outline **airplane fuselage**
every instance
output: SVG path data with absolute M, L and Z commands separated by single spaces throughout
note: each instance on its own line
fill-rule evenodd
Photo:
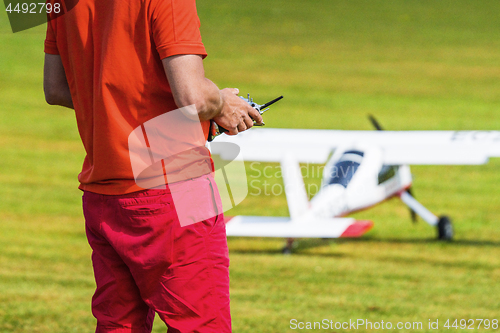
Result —
M 324 218 L 345 216 L 350 213 L 370 207 L 408 189 L 411 185 L 412 180 L 409 166 L 404 165 L 394 166 L 383 165 L 382 158 L 382 151 L 376 147 L 360 146 L 353 146 L 349 148 L 338 148 L 325 165 L 321 189 L 311 200 L 308 214 Z

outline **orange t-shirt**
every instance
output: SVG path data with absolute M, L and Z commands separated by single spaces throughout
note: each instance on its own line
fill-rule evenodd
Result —
M 78 129 L 87 154 L 79 177 L 80 189 L 103 194 L 122 194 L 142 190 L 135 182 L 128 150 L 128 137 L 135 128 L 155 117 L 177 108 L 160 59 L 179 54 L 197 54 L 205 57 L 206 53 L 199 30 L 200 23 L 196 10 L 195 0 L 133 0 L 129 1 L 109 0 L 79 0 L 76 6 L 65 14 L 48 22 L 45 53 L 60 55 L 62 60 L 72 97 L 77 120 Z M 209 122 L 202 122 L 203 131 L 208 134 Z

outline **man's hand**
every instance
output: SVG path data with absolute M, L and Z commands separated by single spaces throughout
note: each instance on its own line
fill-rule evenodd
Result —
M 213 118 L 216 123 L 227 130 L 229 135 L 235 135 L 252 127 L 254 120 L 259 124 L 262 124 L 262 117 L 258 111 L 238 96 L 239 90 L 235 88 L 225 88 L 220 91 L 221 96 L 223 101 L 223 105 L 219 115 Z

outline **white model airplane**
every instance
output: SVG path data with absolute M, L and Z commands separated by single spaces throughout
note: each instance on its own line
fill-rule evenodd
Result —
M 220 135 L 213 143 L 234 143 L 240 148 L 240 157 L 245 161 L 280 162 L 290 217 L 236 216 L 226 224 L 227 236 L 272 237 L 281 237 L 290 239 L 283 251 L 290 253 L 294 238 L 319 238 L 360 237 L 374 225 L 371 221 L 360 221 L 344 217 L 350 213 L 370 207 L 392 197 L 398 197 L 410 208 L 413 217 L 419 216 L 430 225 L 436 227 L 439 240 L 450 240 L 453 236 L 453 229 L 450 219 L 445 216 L 438 217 L 413 198 L 410 189 L 412 182 L 409 164 L 426 165 L 470 165 L 486 163 L 490 157 L 500 157 L 500 131 L 382 131 L 375 119 L 371 117 L 372 122 L 379 131 L 357 131 L 257 128 L 234 136 Z M 320 164 L 326 162 L 320 191 L 309 201 L 306 192 L 299 163 L 311 163 Z M 223 145 L 212 144 L 212 154 L 219 155 L 223 159 L 233 159 L 235 154 L 228 154 Z

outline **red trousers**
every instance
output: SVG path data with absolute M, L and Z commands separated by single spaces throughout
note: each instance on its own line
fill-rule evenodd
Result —
M 97 332 L 136 333 L 151 332 L 155 312 L 167 324 L 169 333 L 182 332 L 231 332 L 231 324 L 229 302 L 229 261 L 225 228 L 222 213 L 203 221 L 182 227 L 177 217 L 170 190 L 147 190 L 124 195 L 115 196 L 84 192 L 83 205 L 88 241 L 93 251 L 92 258 L 97 288 L 92 300 L 92 311 L 97 320 Z M 216 186 L 211 175 L 188 181 L 201 192 L 200 198 L 212 198 L 214 203 L 200 203 L 201 208 L 204 204 L 213 205 L 216 212 L 222 212 Z

